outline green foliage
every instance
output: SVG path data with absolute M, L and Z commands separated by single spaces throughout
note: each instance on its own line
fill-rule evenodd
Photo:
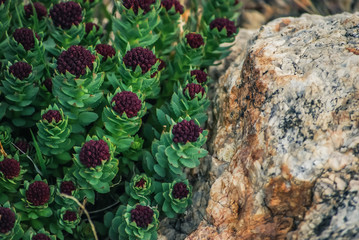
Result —
M 16 215 L 16 222 L 11 231 L 0 235 L 0 239 L 13 240 L 21 239 L 30 240 L 37 234 L 44 234 L 52 239 L 78 239 L 82 240 L 103 239 L 156 239 L 160 220 L 166 217 L 173 218 L 186 212 L 191 203 L 192 189 L 187 180 L 186 169 L 192 169 L 199 166 L 201 158 L 208 154 L 203 147 L 207 139 L 208 130 L 201 130 L 196 142 L 174 143 L 173 127 L 184 120 L 193 120 L 198 127 L 205 128 L 206 114 L 209 105 L 207 81 L 200 84 L 191 73 L 194 68 L 207 71 L 209 66 L 228 55 L 235 36 L 227 37 L 227 30 L 209 29 L 209 23 L 220 16 L 236 21 L 240 5 L 234 5 L 234 0 L 191 1 L 188 21 L 172 6 L 169 11 L 157 0 L 145 11 L 140 6 L 134 11 L 134 6 L 127 9 L 121 0 L 115 0 L 112 12 L 108 11 L 102 0 L 74 0 L 82 6 L 83 21 L 66 30 L 55 26 L 49 16 L 39 20 L 33 5 L 33 16 L 27 19 L 24 7 L 26 1 L 6 0 L 0 7 L 0 164 L 6 158 L 14 158 L 20 165 L 19 174 L 11 179 L 5 177 L 6 168 L 0 170 L 0 204 L 11 208 Z M 151 50 L 157 61 L 153 66 L 144 57 L 135 68 L 127 67 L 123 60 L 126 53 L 137 46 Z M 112 102 L 115 95 L 127 90 L 136 94 L 141 103 L 139 111 L 130 118 L 125 111 L 114 111 L 114 105 L 123 104 L 122 108 L 131 110 L 134 103 Z M 31 184 L 37 181 L 49 184 L 50 196 L 41 206 L 31 202 L 27 192 Z M 14 30 L 22 27 L 29 28 L 38 34 L 40 39 L 34 38 L 34 48 L 27 50 L 13 38 Z M 58 59 L 62 52 L 75 45 L 79 45 L 90 51 L 94 59 L 74 54 L 60 67 Z M 8 71 L 10 66 L 21 61 L 31 65 L 32 73 L 21 81 Z M 151 220 L 146 227 L 140 227 L 130 214 L 137 207 L 153 214 L 147 218 Z M 197 33 L 203 37 L 204 44 L 197 48 L 190 47 L 185 36 L 189 33 Z M 95 50 L 98 44 L 110 44 L 115 50 L 115 55 L 106 58 Z M 173 190 L 176 183 L 185 184 L 188 194 L 181 198 L 174 198 Z M 89 142 L 102 142 L 106 143 L 109 151 L 104 154 L 100 145 L 93 144 L 84 154 L 86 159 L 80 157 L 82 148 Z M 50 110 L 58 111 L 61 120 L 47 120 L 42 116 Z M 201 85 L 201 91 L 193 96 L 185 86 L 192 83 Z M 88 21 L 99 24 L 99 31 L 95 26 L 88 35 L 85 31 L 85 25 Z M 76 212 L 76 221 L 68 221 L 63 217 L 68 210 Z M 48 12 L 59 0 L 42 0 Z M 63 74 L 61 69 L 86 70 L 84 74 L 76 76 L 67 71 Z M 90 221 L 80 214 L 89 212 L 83 208 L 91 209 L 89 213 Z M 92 60 L 92 68 L 83 64 Z M 107 159 L 99 159 L 92 157 L 105 155 Z M 137 209 L 134 213 L 141 217 L 141 211 Z M 166 66 L 159 69 L 162 59 Z M 89 165 L 87 161 L 95 161 L 94 165 Z M 149 70 L 143 73 L 141 67 Z

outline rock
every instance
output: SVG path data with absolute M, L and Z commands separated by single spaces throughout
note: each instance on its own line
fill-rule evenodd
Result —
M 212 154 L 210 172 L 210 197 L 206 213 L 200 225 L 187 239 L 243 239 L 359 239 L 359 95 L 359 14 L 344 14 L 325 17 L 305 14 L 299 18 L 284 18 L 275 20 L 262 27 L 238 57 L 214 88 L 216 92 L 213 109 L 211 139 L 208 143 L 208 147 Z

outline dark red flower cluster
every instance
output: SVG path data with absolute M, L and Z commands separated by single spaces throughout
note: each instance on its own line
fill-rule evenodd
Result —
M 50 93 L 52 93 L 52 89 L 53 85 L 52 80 L 51 78 L 47 78 L 43 83 L 43 84 Z
M 35 235 L 32 237 L 32 240 L 51 240 L 51 238 L 47 236 L 48 235 L 41 233 L 39 233 Z
M 187 185 L 185 183 L 181 182 L 177 183 L 173 186 L 172 192 L 172 196 L 176 199 L 180 199 L 185 198 L 188 196 L 189 192 L 188 188 L 187 190 Z
M 13 228 L 15 224 L 16 219 L 15 214 L 11 209 L 3 207 L 0 207 L 0 233 L 3 234 L 10 232 Z
M 135 207 L 136 208 L 131 210 L 131 221 L 134 221 L 138 227 L 145 228 L 153 221 L 153 216 L 154 212 L 153 211 L 150 207 L 146 206 L 138 205 Z
M 143 178 L 141 178 L 140 181 L 138 181 L 135 185 L 135 187 L 141 188 L 145 188 L 144 187 L 146 183 L 146 180 Z
M 62 120 L 62 117 L 60 112 L 56 110 L 48 110 L 47 112 L 42 115 L 42 119 L 45 120 L 47 120 L 48 123 L 51 123 L 54 119 L 56 123 L 57 123 Z
M 72 195 L 72 191 L 76 190 L 76 188 L 73 182 L 71 181 L 63 181 L 60 186 L 60 193 L 67 194 L 65 195 L 70 195 L 70 196 Z
M 203 83 L 207 82 L 207 73 L 203 72 L 205 71 L 199 70 L 192 70 L 191 72 L 191 76 L 195 76 L 196 79 L 198 83 Z
M 204 45 L 204 41 L 202 36 L 200 35 L 202 34 L 191 33 L 189 33 L 185 36 L 187 40 L 187 42 L 190 46 L 190 47 L 195 49 L 200 47 L 200 46 Z
M 144 48 L 140 47 L 136 47 L 127 52 L 123 58 L 123 61 L 128 68 L 132 68 L 134 72 L 138 64 L 141 68 L 143 74 L 149 71 L 152 67 L 157 62 L 157 58 L 156 57 L 151 50 Z
M 161 3 L 161 4 L 168 12 L 173 6 L 175 7 L 175 11 L 178 13 L 183 14 L 184 12 L 184 8 L 182 4 L 177 0 L 162 0 Z
M 24 139 L 20 140 L 17 140 L 15 143 L 15 144 L 19 149 L 25 153 L 27 152 L 30 147 L 29 143 Z
M 26 199 L 35 206 L 39 206 L 43 205 L 49 201 L 50 197 L 50 189 L 48 185 L 44 182 L 40 181 L 35 181 L 34 183 L 30 184 L 28 189 L 26 192 Z
M 43 18 L 47 16 L 47 10 L 45 6 L 41 3 L 40 2 L 36 2 L 32 4 L 34 5 L 30 4 L 24 6 L 25 16 L 27 18 L 31 18 L 29 17 L 33 16 L 33 6 L 34 6 L 37 16 L 38 20 L 42 20 Z
M 33 48 L 34 48 L 35 44 L 34 31 L 30 29 L 26 28 L 19 28 L 14 31 L 13 36 L 16 42 L 17 42 L 23 46 L 26 51 L 27 49 L 27 51 Z M 40 41 L 40 38 L 38 34 L 36 32 L 35 34 L 36 38 Z
M 95 167 L 102 164 L 102 160 L 103 161 L 109 160 L 110 156 L 109 147 L 107 143 L 103 140 L 90 140 L 84 144 L 80 151 L 79 157 L 82 164 L 86 166 L 87 168 L 94 167 Z
M 107 44 L 99 44 L 97 45 L 96 45 L 95 49 L 97 53 L 103 56 L 103 59 L 101 60 L 106 61 L 107 59 L 108 58 L 112 58 L 116 53 L 115 49 L 111 46 Z
M 141 101 L 135 93 L 128 91 L 123 91 L 119 93 L 118 93 L 113 97 L 111 102 L 115 102 L 115 104 L 113 107 L 114 110 L 121 115 L 125 112 L 128 118 L 133 118 L 131 117 L 137 116 L 138 111 L 141 109 L 142 105 Z
M 51 16 L 53 22 L 56 27 L 60 27 L 63 29 L 70 29 L 72 25 L 76 26 L 80 24 L 82 20 L 82 10 L 79 4 L 72 1 L 68 1 L 70 2 L 62 2 L 54 5 L 53 7 L 50 11 L 50 18 Z
M 199 93 L 202 93 L 202 97 L 205 92 L 205 90 L 201 85 L 193 83 L 188 83 L 190 84 L 187 84 L 185 88 L 183 90 L 183 94 L 185 94 L 187 90 L 188 89 L 190 97 L 192 98 L 190 99 L 194 99 L 196 97 L 195 95 Z
M 140 8 L 145 12 L 142 14 L 145 14 L 151 10 L 151 9 L 150 5 L 156 2 L 154 1 L 156 0 L 123 0 L 123 4 L 127 9 L 131 9 L 131 7 L 136 15 L 138 14 L 138 9 Z
M 225 18 L 218 18 L 214 20 L 210 23 L 210 28 L 211 30 L 215 28 L 217 28 L 219 32 L 220 31 L 224 28 L 226 28 L 227 32 L 227 37 L 229 37 L 236 33 L 236 28 L 234 22 L 229 20 Z
M 86 33 L 89 34 L 93 29 L 95 26 L 96 32 L 98 31 L 100 27 L 96 24 L 91 22 L 87 23 L 86 22 L 85 29 Z
M 204 130 L 197 125 L 196 125 L 194 121 L 193 120 L 187 121 L 188 120 L 183 120 L 183 121 L 175 125 L 172 130 L 172 134 L 174 135 L 173 142 L 178 143 L 184 143 L 184 145 L 187 141 L 191 142 L 195 142 L 203 131 Z
M 14 76 L 19 79 L 22 80 L 28 77 L 32 72 L 32 66 L 25 62 L 18 62 L 9 67 L 9 72 Z
M 93 61 L 95 60 L 95 56 L 91 54 L 91 52 L 83 47 L 81 46 L 72 46 L 67 50 L 62 52 L 57 61 L 57 68 L 59 72 L 65 74 L 66 70 L 77 77 L 81 77 L 79 76 L 86 74 L 86 67 L 88 67 L 91 71 L 93 68 Z
M 77 220 L 77 214 L 76 212 L 67 210 L 64 215 L 63 218 L 63 220 L 72 222 Z
M 14 159 L 6 158 L 4 160 L 0 162 L 0 172 L 2 172 L 6 179 L 12 179 L 16 177 L 20 174 L 20 163 Z

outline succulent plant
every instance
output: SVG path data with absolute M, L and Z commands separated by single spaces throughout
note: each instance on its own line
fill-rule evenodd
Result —
M 83 17 L 82 9 L 79 4 L 72 1 L 58 3 L 53 5 L 52 9 L 50 9 L 50 15 L 53 24 L 49 24 L 49 28 L 52 38 L 54 39 L 65 49 L 73 45 L 79 44 L 82 40 L 85 34 L 85 28 L 83 23 L 82 25 Z
M 38 129 L 37 140 L 41 150 L 44 155 L 56 157 L 58 163 L 63 164 L 70 160 L 71 160 L 71 156 L 66 152 L 72 148 L 73 144 L 69 137 L 71 132 L 71 126 L 68 125 L 68 117 L 64 115 L 63 110 L 56 105 L 50 106 L 46 109 L 41 111 L 41 120 L 36 124 Z
M 218 19 L 214 19 L 210 24 L 210 29 L 212 30 L 215 28 L 219 29 L 218 30 L 218 32 L 220 32 L 224 29 L 225 29 L 227 33 L 227 37 L 231 37 L 235 32 L 236 34 L 236 28 L 234 22 L 229 20 L 230 19 L 224 18 L 216 18 Z
M 7 125 L 0 125 L 0 141 L 2 145 L 5 150 L 5 151 L 10 148 L 12 140 L 12 136 L 11 135 L 12 131 L 13 131 L 11 127 Z
M 74 208 L 63 207 L 57 211 L 57 215 L 59 224 L 57 226 L 69 233 L 73 233 L 73 229 L 77 227 L 77 226 L 80 222 L 81 218 L 80 218 L 78 213 L 78 209 Z
M 102 27 L 92 22 L 87 22 L 85 25 L 85 35 L 83 39 L 82 40 L 81 45 L 86 45 L 90 46 L 99 41 L 103 34 L 103 32 Z
M 9 202 L 4 203 L 6 204 L 0 205 L 0 239 L 5 240 L 20 240 L 24 233 L 20 225 L 20 217 L 16 212 L 14 208 L 12 208 Z
M 205 72 L 201 70 L 192 70 L 190 73 L 192 77 L 194 77 L 197 82 L 201 84 L 206 83 L 207 83 L 208 79 L 208 74 Z
M 35 231 L 33 228 L 29 228 L 25 233 L 23 237 L 23 240 L 56 240 L 56 236 L 54 235 L 52 235 L 43 228 L 42 227 L 39 231 Z
M 14 204 L 15 208 L 25 213 L 22 220 L 37 219 L 41 217 L 44 218 L 50 217 L 53 213 L 52 209 L 48 206 L 53 202 L 54 186 L 49 186 L 46 179 L 42 180 L 39 174 L 30 182 L 24 180 L 24 189 L 20 189 L 20 194 L 21 192 L 22 197 L 21 201 Z
M 100 67 L 99 71 L 103 71 L 107 73 L 112 72 L 114 71 L 117 66 L 119 61 L 118 58 L 116 51 L 113 46 L 106 44 L 97 44 L 95 48 L 96 51 L 99 56 L 101 56 L 101 60 Z
M 137 204 L 133 206 L 129 205 L 125 206 L 120 206 L 117 211 L 116 214 L 112 220 L 112 224 L 108 219 L 108 221 L 110 228 L 109 235 L 111 239 L 139 239 L 148 240 L 157 239 L 157 229 L 159 225 L 159 213 L 157 209 L 143 204 Z
M 156 194 L 155 199 L 157 203 L 161 206 L 161 210 L 165 213 L 167 217 L 171 218 L 175 218 L 179 214 L 184 213 L 188 206 L 192 203 L 191 199 L 192 193 L 192 188 L 189 184 L 188 180 L 183 181 L 181 180 L 175 180 L 171 183 L 162 183 L 162 191 Z
M 37 19 L 40 20 L 45 19 L 43 18 L 47 17 L 47 10 L 45 6 L 40 2 L 36 2 L 32 4 L 31 3 L 24 6 L 25 16 L 27 18 L 29 18 L 34 15 L 34 12 L 33 10 L 34 8 L 37 16 Z
M 74 154 L 73 160 L 75 164 L 71 171 L 78 183 L 81 188 L 86 189 L 92 189 L 100 193 L 106 193 L 110 191 L 110 186 L 112 182 L 118 171 L 118 160 L 114 156 L 114 152 L 115 148 L 108 138 L 104 137 L 100 139 L 95 136 L 93 137 L 88 136 L 85 143 L 80 147 L 74 147 L 76 154 Z
M 79 187 L 75 184 L 75 182 L 72 178 L 67 175 L 62 179 L 58 178 L 57 180 L 57 184 L 55 200 L 56 203 L 61 206 L 66 206 L 68 207 L 73 206 L 77 206 L 74 200 L 73 200 L 69 198 L 63 197 L 59 194 L 63 194 L 74 197 L 79 200 L 81 200 Z
M 133 176 L 130 182 L 126 182 L 125 187 L 126 195 L 128 196 L 124 196 L 122 201 L 125 200 L 131 205 L 133 205 L 139 202 L 144 202 L 148 204 L 150 204 L 151 201 L 149 197 L 154 192 L 155 186 L 154 180 L 146 175 L 147 174 L 138 174 Z
M 19 158 L 17 154 L 16 153 L 13 157 L 9 155 L 6 157 L 0 154 L 0 192 L 9 192 L 16 193 L 22 181 L 24 173 L 27 172 L 20 165 Z

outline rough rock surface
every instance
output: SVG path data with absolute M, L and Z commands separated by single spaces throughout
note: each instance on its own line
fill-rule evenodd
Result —
M 204 219 L 199 227 L 186 239 L 222 239 L 359 239 L 359 47 L 359 14 L 346 14 L 325 17 L 306 14 L 299 18 L 284 18 L 275 20 L 262 27 L 249 44 L 246 50 L 238 57 L 218 83 L 213 114 L 215 127 L 212 131 L 212 138 L 208 145 L 213 154 L 210 170 L 210 198 Z

